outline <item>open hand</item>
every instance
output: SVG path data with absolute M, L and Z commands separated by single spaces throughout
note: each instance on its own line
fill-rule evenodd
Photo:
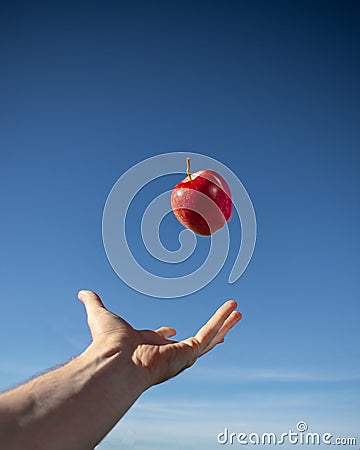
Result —
M 98 343 L 113 352 L 121 352 L 129 363 L 137 367 L 142 373 L 147 387 L 164 381 L 176 375 L 193 364 L 198 358 L 206 353 L 223 341 L 226 334 L 241 318 L 241 313 L 235 310 L 237 303 L 232 300 L 225 302 L 202 328 L 193 336 L 178 342 L 168 339 L 176 335 L 176 330 L 170 327 L 165 326 L 155 330 L 137 330 L 120 317 L 107 310 L 98 295 L 91 291 L 83 290 L 77 295 L 86 308 L 89 326 L 94 343 Z

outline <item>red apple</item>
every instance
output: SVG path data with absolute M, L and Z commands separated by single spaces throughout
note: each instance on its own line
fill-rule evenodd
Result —
M 230 220 L 232 215 L 232 206 L 231 193 L 228 185 L 222 176 L 216 172 L 211 170 L 202 170 L 190 175 L 190 159 L 187 157 L 187 170 L 188 176 L 174 187 L 171 194 L 171 205 L 174 213 L 179 222 L 197 234 L 207 236 L 212 234 L 224 226 L 226 222 Z

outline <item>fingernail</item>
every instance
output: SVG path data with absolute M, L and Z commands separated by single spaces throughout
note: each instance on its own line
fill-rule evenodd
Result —
M 80 290 L 78 293 L 78 298 L 79 298 L 83 299 L 86 294 L 86 291 L 84 290 Z

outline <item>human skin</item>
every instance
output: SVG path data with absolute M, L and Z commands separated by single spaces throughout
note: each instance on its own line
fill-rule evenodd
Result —
M 231 300 L 223 304 L 204 326 L 193 336 L 179 342 L 169 339 L 177 333 L 171 327 L 162 327 L 157 330 L 137 330 L 120 317 L 107 310 L 96 293 L 84 290 L 79 292 L 78 297 L 85 307 L 92 338 L 92 342 L 84 352 L 63 366 L 36 378 L 12 390 L 0 395 L 0 447 L 9 450 L 88 450 L 94 448 L 120 419 L 142 393 L 150 387 L 165 381 L 194 364 L 197 359 L 223 341 L 226 334 L 241 318 L 241 314 L 235 310 L 237 303 Z

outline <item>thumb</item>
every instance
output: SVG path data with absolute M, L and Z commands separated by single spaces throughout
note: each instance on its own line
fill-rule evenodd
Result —
M 86 310 L 88 323 L 93 338 L 94 340 L 95 336 L 101 332 L 101 326 L 98 319 L 100 311 L 107 311 L 99 296 L 95 292 L 87 290 L 82 290 L 78 292 L 78 297 L 80 301 L 84 304 Z
M 106 309 L 100 298 L 95 292 L 87 290 L 80 290 L 78 293 L 78 297 L 81 302 L 83 303 L 88 314 L 89 315 L 97 311 L 99 308 Z

